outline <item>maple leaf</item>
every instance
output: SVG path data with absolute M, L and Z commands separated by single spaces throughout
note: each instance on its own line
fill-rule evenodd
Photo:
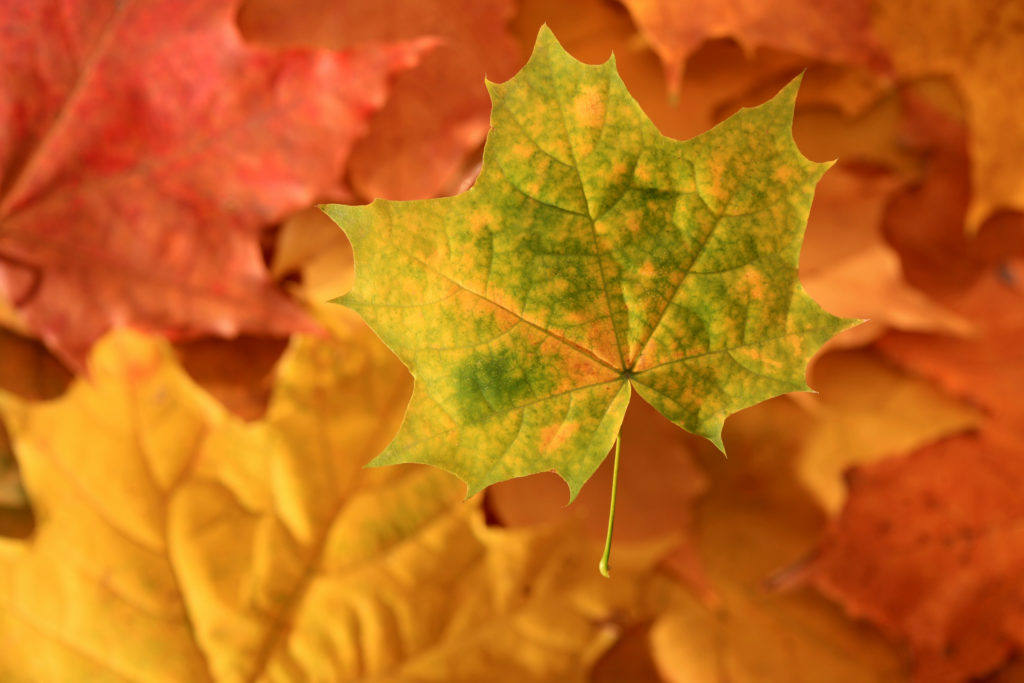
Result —
M 396 426 L 409 388 L 405 370 L 353 313 L 333 307 L 330 340 L 296 335 L 285 352 L 266 419 L 248 424 L 232 417 L 182 373 L 168 344 L 128 331 L 112 332 L 93 348 L 90 383 L 79 379 L 61 399 L 45 403 L 26 402 L 0 392 L 0 409 L 9 425 L 31 499 L 40 517 L 37 533 L 27 541 L 0 540 L 0 677 L 4 680 L 120 680 L 179 681 L 304 680 L 532 681 L 583 680 L 588 667 L 614 640 L 619 628 L 642 603 L 643 569 L 608 583 L 580 560 L 594 549 L 564 524 L 514 532 L 487 527 L 479 501 L 460 502 L 461 483 L 441 471 L 418 467 L 365 470 L 361 466 Z
M 833 0 L 814 2 L 806 0 L 789 0 L 768 5 L 742 1 L 700 0 L 682 3 L 671 0 L 622 0 L 634 18 L 640 30 L 662 60 L 670 94 L 677 93 L 686 59 L 706 40 L 725 37 L 734 38 L 748 53 L 761 46 L 793 52 L 828 61 L 868 64 L 882 69 L 887 62 L 870 29 L 870 4 L 862 0 Z
M 21 307 L 28 326 L 71 365 L 81 370 L 89 345 L 111 326 L 126 324 L 183 337 L 211 333 L 229 337 L 243 331 L 281 335 L 312 325 L 302 310 L 269 283 L 256 239 L 258 230 L 331 189 L 352 142 L 365 131 L 367 116 L 384 102 L 388 78 L 415 63 L 428 43 L 360 47 L 349 51 L 277 50 L 244 45 L 232 23 L 233 0 L 160 0 L 153 2 L 14 0 L 0 10 L 0 73 L 5 84 L 0 98 L 0 289 Z
M 915 680 L 938 683 L 967 681 L 996 670 L 1015 651 L 1024 650 L 1024 498 L 1019 494 L 1024 483 L 1024 444 L 1019 435 L 987 429 L 981 435 L 955 437 L 904 456 L 858 468 L 851 480 L 849 501 L 805 573 L 808 582 L 844 606 L 850 614 L 867 618 L 909 643 L 916 658 Z
M 347 168 L 347 182 L 364 198 L 417 199 L 454 191 L 467 154 L 478 150 L 488 130 L 489 101 L 482 81 L 485 74 L 500 81 L 510 76 L 520 63 L 519 50 L 506 27 L 515 10 L 512 0 L 379 0 L 356 2 L 337 2 L 333 0 L 245 0 L 239 13 L 239 25 L 246 38 L 274 44 L 313 44 L 333 48 L 349 47 L 371 40 L 385 41 L 406 40 L 426 35 L 440 37 L 441 43 L 415 68 L 397 77 L 387 103 L 374 117 L 367 135 L 355 144 Z
M 763 107 L 742 111 L 708 133 L 684 143 L 662 137 L 630 97 L 611 63 L 589 67 L 568 57 L 545 27 L 529 62 L 509 83 L 490 85 L 494 105 L 483 170 L 474 187 L 458 197 L 405 203 L 377 201 L 367 207 L 331 205 L 324 209 L 346 232 L 354 245 L 357 275 L 353 291 L 337 300 L 357 310 L 410 368 L 417 382 L 401 432 L 374 463 L 421 462 L 440 466 L 466 480 L 471 494 L 496 481 L 553 468 L 568 484 L 572 498 L 600 463 L 616 438 L 632 388 L 672 421 L 719 444 L 722 422 L 730 412 L 783 392 L 806 389 L 804 365 L 820 344 L 850 323 L 827 314 L 803 292 L 795 266 L 814 185 L 827 166 L 803 158 L 790 133 L 796 81 Z

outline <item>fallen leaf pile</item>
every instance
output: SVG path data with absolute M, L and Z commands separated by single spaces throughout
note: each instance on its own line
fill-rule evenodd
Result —
M 301 0 L 13 0 L 0 7 L 0 673 L 2 681 L 546 681 L 733 683 L 844 681 L 942 683 L 1024 681 L 1024 67 L 1024 3 L 1013 0 L 867 3 L 628 0 Z M 613 473 L 608 451 L 618 432 L 622 441 L 611 579 L 597 573 Z M 364 468 L 375 457 L 440 464 Z M 328 202 L 340 228 L 313 205 Z M 665 362 L 686 372 L 653 376 Z

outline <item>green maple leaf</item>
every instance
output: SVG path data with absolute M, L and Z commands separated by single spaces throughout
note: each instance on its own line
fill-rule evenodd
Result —
M 529 63 L 509 83 L 489 85 L 494 110 L 481 174 L 474 187 L 458 197 L 409 202 L 377 201 L 366 207 L 331 205 L 323 208 L 352 239 L 356 262 L 356 285 L 340 302 L 358 311 L 415 375 L 415 389 L 400 433 L 372 464 L 427 463 L 452 472 L 468 484 L 470 495 L 497 481 L 547 470 L 557 471 L 575 496 L 615 443 L 632 389 L 681 427 L 720 443 L 724 419 L 731 413 L 781 393 L 806 389 L 805 364 L 822 343 L 852 322 L 829 315 L 807 296 L 797 278 L 798 257 L 815 184 L 828 166 L 803 158 L 790 135 L 797 80 L 761 107 L 743 110 L 700 137 L 683 142 L 663 137 L 630 96 L 611 61 L 599 66 L 584 65 L 566 54 L 550 31 L 543 27 Z

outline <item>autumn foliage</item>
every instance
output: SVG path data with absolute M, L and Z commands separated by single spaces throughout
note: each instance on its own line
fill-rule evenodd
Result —
M 925 2 L 584 0 L 128 0 L 12 0 L 0 6 L 0 679 L 14 681 L 779 681 L 1024 681 L 1024 40 L 1024 3 L 998 0 Z M 801 153 L 821 168 L 799 260 L 801 287 L 832 316 L 868 321 L 839 334 L 810 362 L 807 392 L 790 392 L 731 415 L 720 434 L 728 459 L 709 440 L 685 432 L 634 393 L 625 412 L 612 578 L 597 574 L 612 468 L 607 458 L 569 507 L 566 484 L 551 471 L 494 484 L 465 500 L 466 485 L 439 468 L 407 464 L 365 469 L 397 434 L 414 390 L 412 376 L 360 315 L 352 252 L 344 234 L 313 205 L 456 196 L 477 182 L 492 111 L 485 80 L 505 83 L 525 65 L 543 23 L 572 56 L 594 65 L 614 54 L 625 87 L 664 137 L 687 141 L 747 107 L 761 106 L 802 73 L 790 130 Z M 409 218 L 387 227 L 395 238 L 423 242 Z M 408 335 L 428 342 L 434 330 L 426 323 Z M 348 292 L 352 307 L 325 303 Z

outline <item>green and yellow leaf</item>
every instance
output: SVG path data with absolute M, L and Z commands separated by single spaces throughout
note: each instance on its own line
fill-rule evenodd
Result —
M 467 482 L 471 494 L 497 481 L 546 470 L 557 470 L 575 496 L 606 455 L 618 432 L 632 389 L 678 425 L 721 444 L 722 424 L 728 414 L 780 393 L 806 389 L 805 365 L 821 344 L 850 323 L 826 313 L 806 295 L 797 278 L 797 262 L 814 186 L 829 165 L 810 162 L 797 150 L 791 132 L 796 80 L 761 107 L 743 110 L 705 134 L 685 142 L 663 137 L 628 93 L 611 61 L 596 67 L 574 61 L 544 27 L 529 63 L 508 83 L 489 85 L 494 108 L 481 176 L 473 188 L 458 197 L 412 202 L 377 201 L 366 207 L 331 205 L 324 209 L 346 232 L 354 245 L 357 274 L 354 289 L 338 301 L 356 310 L 412 371 L 416 384 L 402 429 L 374 464 L 426 463 L 446 469 Z

